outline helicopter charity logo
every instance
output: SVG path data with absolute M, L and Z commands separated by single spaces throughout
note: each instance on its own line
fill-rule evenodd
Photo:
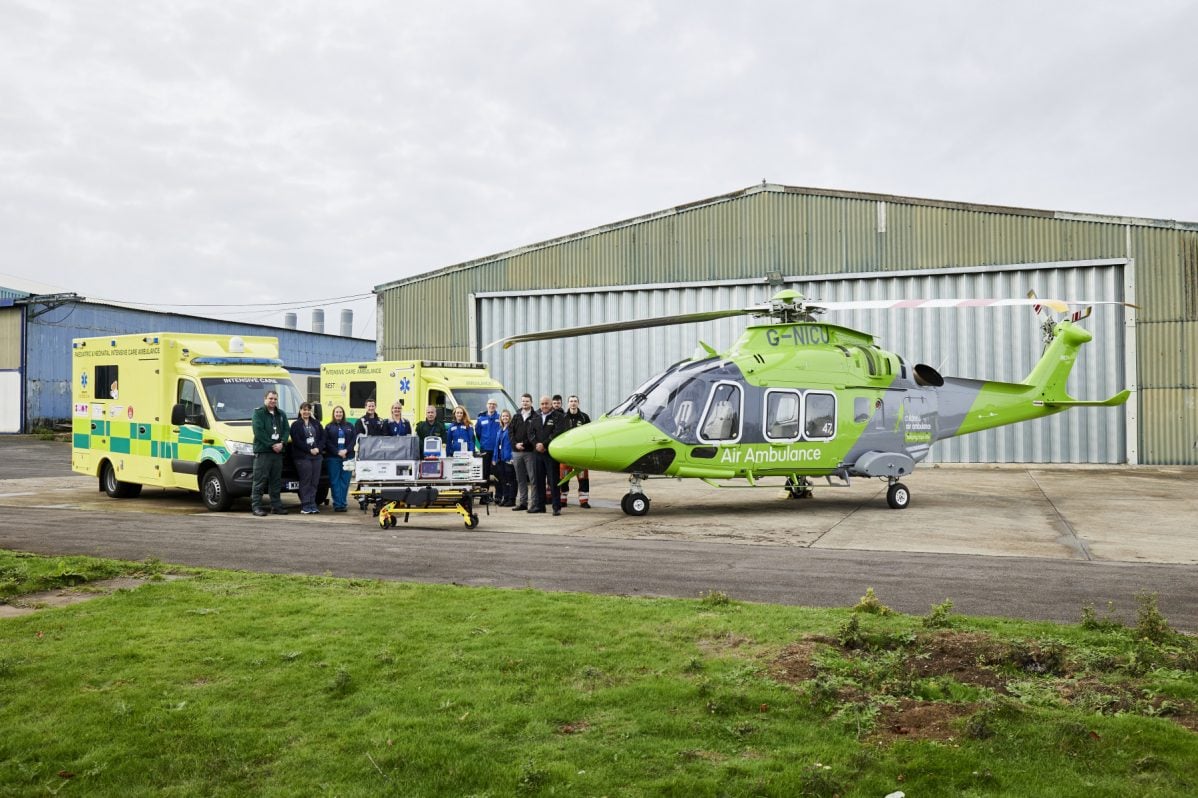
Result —
M 721 451 L 720 463 L 741 464 L 765 464 L 776 463 L 781 464 L 788 463 L 818 461 L 822 458 L 822 451 L 816 448 L 789 448 L 770 447 L 766 448 L 732 447 L 723 447 Z

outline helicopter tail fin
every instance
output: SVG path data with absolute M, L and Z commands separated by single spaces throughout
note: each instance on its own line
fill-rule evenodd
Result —
M 1094 338 L 1090 332 L 1067 320 L 1054 323 L 1053 336 L 1040 360 L 1022 384 L 1037 388 L 1038 398 L 1032 401 L 1034 406 L 1063 410 L 1071 407 L 1094 406 L 1117 406 L 1125 403 L 1130 396 L 1130 391 L 1125 390 L 1104 400 L 1076 400 L 1067 393 L 1066 384 L 1080 347 Z

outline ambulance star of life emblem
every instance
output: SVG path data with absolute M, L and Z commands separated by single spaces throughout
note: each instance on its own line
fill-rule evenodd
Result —
M 403 395 L 410 391 L 411 384 L 409 379 L 405 377 L 406 378 L 401 378 L 399 385 L 400 391 Z

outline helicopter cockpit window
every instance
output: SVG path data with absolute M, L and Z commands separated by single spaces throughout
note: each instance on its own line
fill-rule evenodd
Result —
M 829 439 L 835 437 L 836 411 L 836 400 L 834 395 L 821 393 L 808 393 L 805 398 L 805 412 L 804 416 L 806 420 L 804 437 L 810 440 Z
M 741 392 L 739 386 L 729 383 L 719 383 L 714 387 L 700 433 L 700 440 L 707 442 L 737 440 L 740 434 L 741 400 Z
M 800 425 L 799 413 L 800 409 L 800 398 L 798 392 L 786 391 L 768 391 L 766 397 L 765 430 L 765 436 L 767 440 L 776 441 L 793 441 L 799 437 Z

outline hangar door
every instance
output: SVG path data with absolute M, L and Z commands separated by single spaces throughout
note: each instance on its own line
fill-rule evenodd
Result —
M 477 347 L 517 333 L 755 305 L 785 286 L 822 301 L 947 298 L 1022 298 L 1031 289 L 1044 298 L 1123 301 L 1131 281 L 1132 261 L 1116 260 L 807 277 L 784 277 L 782 287 L 762 281 L 629 286 L 577 290 L 572 293 L 477 294 L 475 301 Z M 649 377 L 694 354 L 700 340 L 722 352 L 734 343 L 750 319 L 738 317 L 710 322 L 628 331 L 485 349 L 479 353 L 511 395 L 579 394 L 581 407 L 595 417 L 615 406 Z M 1027 376 L 1043 351 L 1040 325 L 1031 307 L 836 312 L 825 320 L 871 333 L 880 347 L 900 354 L 909 364 L 928 363 L 946 376 L 1019 382 Z M 928 462 L 1058 463 L 1121 463 L 1129 461 L 1127 408 L 1077 408 L 1055 416 L 942 441 L 934 446 Z M 1069 392 L 1078 399 L 1103 399 L 1134 383 L 1134 341 L 1124 340 L 1131 311 L 1115 305 L 1097 305 L 1083 325 L 1095 338 L 1082 349 L 1069 381 Z

